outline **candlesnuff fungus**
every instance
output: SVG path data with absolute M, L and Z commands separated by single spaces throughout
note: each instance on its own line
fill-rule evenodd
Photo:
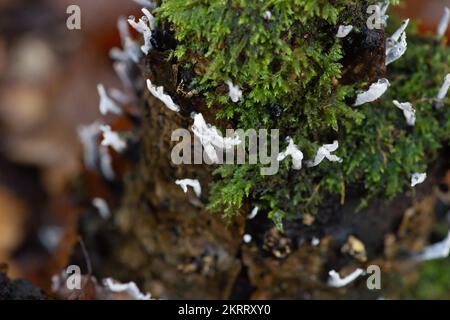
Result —
M 114 180 L 115 179 L 115 175 L 112 163 L 112 158 L 110 154 L 109 153 L 108 147 L 100 144 L 99 149 L 99 163 L 100 171 L 105 178 L 110 181 Z
M 108 125 L 101 125 L 100 128 L 103 134 L 103 139 L 101 143 L 101 145 L 105 146 L 109 146 L 119 153 L 125 151 L 125 150 L 127 146 L 126 141 L 122 138 L 120 137 L 119 133 L 112 131 L 110 126 Z
M 250 243 L 252 240 L 252 236 L 249 234 L 244 234 L 243 239 L 244 243 Z
M 110 58 L 116 61 L 121 62 L 127 62 L 130 58 L 129 53 L 124 50 L 114 47 L 113 49 L 112 47 L 109 53 Z
M 443 37 L 447 30 L 450 18 L 450 10 L 448 7 L 444 7 L 444 12 L 438 25 L 437 30 L 437 38 L 439 39 Z
M 406 32 L 404 32 L 401 36 L 401 37 L 400 41 L 392 43 L 387 44 L 386 55 L 386 65 L 388 65 L 393 62 L 399 59 L 406 52 L 407 46 L 406 36 Z
M 133 84 L 131 79 L 130 78 L 128 70 L 127 63 L 122 61 L 118 61 L 114 63 L 113 64 L 113 68 L 120 80 L 123 85 L 127 88 L 132 88 Z
M 413 187 L 424 182 L 426 180 L 427 174 L 425 173 L 413 173 L 411 177 L 411 187 Z
M 92 204 L 98 211 L 100 215 L 103 219 L 109 219 L 111 215 L 111 213 L 109 207 L 105 200 L 102 198 L 97 197 L 92 200 Z
M 108 92 L 109 96 L 116 101 L 122 104 L 126 104 L 130 103 L 132 99 L 131 96 L 120 90 L 116 88 L 112 88 L 108 90 Z
M 86 167 L 92 170 L 96 169 L 96 164 L 98 156 L 97 149 L 97 138 L 101 131 L 99 122 L 95 122 L 89 125 L 81 125 L 77 128 L 77 132 L 80 140 L 82 144 L 83 148 L 84 163 Z
M 247 217 L 248 220 L 254 219 L 258 213 L 259 209 L 258 205 L 257 207 L 256 205 L 252 210 L 250 214 Z
M 302 161 L 304 156 L 297 146 L 294 142 L 292 138 L 288 137 L 287 136 L 288 145 L 285 151 L 280 153 L 277 158 L 277 161 L 283 161 L 287 156 L 291 156 L 292 158 L 292 168 L 295 170 L 300 170 L 302 167 Z
M 392 35 L 392 36 L 387 39 L 387 42 L 390 43 L 394 44 L 398 42 L 401 37 L 405 32 L 405 31 L 409 24 L 410 20 L 411 19 L 407 19 L 403 21 L 401 25 Z
M 388 0 L 383 0 L 383 2 L 381 4 L 380 11 L 380 15 L 381 13 L 380 19 L 383 23 L 384 26 L 387 26 L 387 21 L 389 17 L 387 14 L 387 11 L 390 5 L 390 1 Z
M 175 183 L 181 187 L 185 194 L 186 192 L 187 194 L 187 188 L 188 186 L 192 187 L 197 197 L 200 197 L 201 195 L 201 187 L 200 182 L 196 179 L 183 179 L 181 180 L 176 180 L 176 182 Z
M 194 115 L 194 122 L 191 128 L 194 134 L 200 141 L 209 159 L 214 163 L 218 163 L 219 161 L 215 148 L 218 148 L 222 150 L 228 150 L 242 143 L 238 135 L 236 134 L 232 137 L 224 137 L 221 135 L 216 127 L 206 123 L 201 113 L 199 113 Z
M 147 30 L 151 30 L 150 29 L 148 25 L 148 21 L 144 19 L 141 17 L 138 21 L 138 22 L 135 21 L 136 17 L 134 16 L 130 16 L 127 21 L 129 22 L 127 23 L 139 33 L 144 34 Z
M 401 103 L 396 100 L 393 100 L 394 105 L 401 110 L 402 110 L 405 117 L 406 121 L 409 126 L 413 126 L 415 125 L 416 117 L 414 108 L 413 108 L 411 103 L 407 102 Z
M 338 29 L 338 31 L 336 37 L 340 38 L 344 38 L 345 37 L 352 31 L 353 27 L 352 25 L 340 25 Z
M 38 237 L 43 246 L 47 249 L 48 252 L 54 252 L 58 247 L 64 234 L 64 230 L 62 227 L 55 225 L 48 225 L 44 227 L 41 227 L 38 231 Z
M 338 141 L 334 141 L 333 144 L 326 144 L 320 147 L 318 150 L 314 160 L 309 160 L 306 162 L 308 167 L 313 167 L 319 165 L 325 158 L 330 161 L 333 162 L 341 162 L 344 160 L 330 153 L 333 152 L 337 150 L 339 146 L 339 145 Z
M 180 107 L 174 103 L 172 99 L 169 95 L 165 94 L 164 93 L 164 88 L 161 86 L 157 87 L 153 85 L 150 79 L 147 79 L 147 85 L 148 89 L 152 94 L 154 97 L 162 101 L 166 107 L 173 111 L 178 112 L 180 111 Z
M 137 4 L 143 7 L 147 8 L 151 10 L 156 8 L 158 5 L 154 2 L 150 0 L 134 0 Z
M 242 97 L 242 92 L 239 87 L 235 85 L 230 81 L 229 80 L 226 82 L 229 88 L 229 96 L 232 101 L 233 102 L 235 103 L 239 101 Z
M 349 284 L 355 280 L 364 273 L 364 269 L 358 268 L 355 270 L 350 274 L 344 278 L 340 277 L 339 273 L 334 270 L 329 271 L 328 286 L 336 288 L 343 287 Z
M 137 63 L 140 61 L 142 54 L 141 55 L 141 50 L 138 43 L 129 37 L 125 38 L 124 51 L 129 60 L 134 61 L 132 62 Z
M 320 239 L 316 237 L 313 237 L 311 240 L 311 245 L 314 246 L 318 246 L 320 243 Z
M 418 254 L 414 255 L 414 259 L 421 261 L 426 261 L 435 259 L 446 258 L 449 256 L 450 250 L 450 230 L 447 234 L 446 238 L 445 238 L 441 241 L 430 245 L 426 247 Z
M 153 15 L 151 13 L 147 8 L 143 8 L 141 11 L 145 16 L 147 18 L 150 29 L 152 32 L 155 28 L 155 19 Z
M 97 89 L 100 98 L 99 109 L 101 114 L 104 115 L 111 113 L 118 115 L 124 114 L 121 108 L 109 97 L 106 91 L 104 86 L 102 84 L 98 84 Z
M 136 63 L 139 62 L 140 54 L 137 50 L 139 46 L 138 46 L 137 42 L 133 41 L 130 34 L 127 21 L 124 17 L 120 17 L 117 22 L 117 26 L 118 28 L 122 46 L 126 49 L 122 50 L 115 47 L 110 50 L 110 56 L 113 60 L 118 61 L 126 62 L 130 60 Z
M 121 292 L 125 292 L 129 294 L 134 300 L 151 300 L 151 294 L 147 293 L 146 295 L 142 293 L 134 282 L 125 283 L 125 284 L 117 282 L 111 278 L 107 278 L 103 280 L 103 285 L 108 289 L 113 292 L 119 293 Z
M 122 16 L 118 18 L 117 22 L 117 26 L 119 33 L 120 39 L 123 46 L 125 45 L 125 39 L 130 38 L 131 35 L 130 34 L 127 21 L 128 20 L 124 17 Z
M 144 14 L 144 16 L 140 18 L 136 24 L 134 15 L 129 17 L 128 22 L 135 30 L 143 35 L 144 41 L 144 45 L 140 47 L 142 51 L 146 56 L 152 48 L 151 40 L 152 36 L 152 32 L 154 29 L 154 24 L 155 24 L 153 15 L 145 8 L 141 10 Z
M 150 31 L 151 34 L 151 32 L 150 28 L 148 24 L 148 20 L 143 17 L 141 17 L 138 21 L 137 23 L 135 20 L 136 18 L 134 16 L 130 16 L 127 21 L 130 26 L 135 29 L 138 33 L 145 34 L 145 33 Z
M 270 20 L 272 16 L 271 12 L 269 11 L 265 11 L 263 17 L 265 20 Z
M 393 34 L 393 35 L 386 40 L 386 66 L 393 62 L 397 60 L 405 53 L 407 48 L 406 35 L 405 31 L 408 25 L 410 20 L 408 18 L 402 22 L 402 24 Z
M 387 79 L 383 78 L 374 83 L 369 87 L 368 91 L 358 94 L 357 97 L 356 101 L 353 106 L 359 106 L 369 102 L 372 102 L 380 98 L 386 91 L 390 85 L 389 81 Z
M 447 94 L 450 87 L 450 74 L 447 74 L 445 77 L 444 81 L 439 91 L 436 99 L 437 101 L 436 107 L 438 108 L 442 107 L 443 103 L 444 100 Z

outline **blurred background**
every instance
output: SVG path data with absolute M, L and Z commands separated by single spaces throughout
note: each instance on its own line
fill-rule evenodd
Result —
M 48 260 L 77 214 L 71 208 L 67 185 L 81 171 L 81 149 L 76 132 L 77 125 L 90 123 L 99 118 L 97 84 L 102 82 L 105 86 L 120 88 L 120 83 L 113 70 L 108 54 L 111 47 L 120 45 L 116 23 L 119 16 L 127 16 L 138 13 L 140 7 L 131 0 L 0 0 L 0 262 L 8 262 L 8 274 L 13 278 L 26 278 L 43 287 L 47 287 L 52 272 Z M 397 9 L 398 16 L 412 18 L 418 23 L 422 33 L 434 33 L 445 6 L 450 6 L 450 0 L 407 0 Z M 450 299 L 450 276 L 444 276 L 437 271 L 450 266 L 447 261 L 430 263 L 422 270 L 424 282 L 406 295 L 413 297 L 430 297 L 434 294 Z M 81 6 L 82 30 L 68 30 L 66 26 L 66 8 L 72 4 Z M 443 288 L 429 287 L 436 281 L 442 284 Z
M 81 148 L 76 131 L 77 125 L 90 123 L 99 118 L 97 84 L 101 82 L 106 86 L 120 88 L 120 83 L 113 70 L 109 54 L 110 48 L 120 44 L 116 23 L 120 15 L 128 16 L 139 11 L 139 6 L 132 1 L 109 0 L 0 0 L 0 222 L 0 262 L 8 262 L 8 273 L 12 278 L 25 277 L 44 287 L 48 287 L 48 261 L 69 223 L 75 220 L 71 211 L 66 189 L 69 181 L 81 171 Z M 68 30 L 66 26 L 66 9 L 72 3 L 81 7 L 81 30 Z

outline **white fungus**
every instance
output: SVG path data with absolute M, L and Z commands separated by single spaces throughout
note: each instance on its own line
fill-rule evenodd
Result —
M 133 86 L 132 81 L 129 75 L 127 63 L 122 61 L 118 61 L 113 64 L 113 67 L 117 75 L 124 86 L 128 88 L 132 88 Z
M 405 31 L 408 25 L 410 20 L 407 19 L 403 21 L 401 26 L 393 33 L 391 37 L 387 38 L 386 43 L 386 60 L 385 64 L 388 65 L 393 62 L 399 59 L 405 53 L 407 48 L 406 35 Z
M 269 11 L 265 11 L 263 15 L 263 18 L 266 20 L 270 20 L 272 16 L 271 12 Z
M 138 288 L 134 282 L 130 282 L 125 284 L 120 283 L 116 281 L 111 278 L 103 279 L 103 283 L 105 287 L 109 290 L 113 292 L 119 293 L 124 292 L 128 293 L 134 300 L 150 300 L 152 296 L 148 293 L 144 295 Z
M 302 161 L 304 156 L 303 154 L 295 144 L 292 138 L 288 137 L 287 138 L 288 142 L 288 146 L 284 152 L 279 153 L 278 158 L 277 156 L 277 161 L 283 161 L 287 156 L 291 156 L 292 158 L 292 166 L 294 170 L 300 170 L 302 167 Z
M 53 225 L 54 226 L 50 226 L 42 227 L 38 232 L 38 237 L 43 246 L 47 249 L 48 252 L 54 252 L 58 247 L 64 234 L 63 228 Z
M 132 40 L 130 35 L 127 21 L 124 17 L 120 17 L 117 23 L 121 40 L 122 45 L 124 49 L 123 50 L 115 47 L 110 50 L 110 56 L 113 60 L 118 61 L 127 62 L 130 60 L 134 62 L 134 63 L 138 63 L 141 56 L 139 45 L 136 41 Z
M 80 140 L 82 144 L 83 148 L 84 163 L 86 167 L 92 170 L 96 169 L 97 155 L 97 139 L 100 132 L 100 123 L 95 122 L 89 125 L 82 125 L 77 128 L 77 132 Z
M 402 41 L 406 42 L 406 33 L 405 31 L 409 24 L 410 19 L 407 19 L 403 21 L 401 25 L 391 36 L 387 38 L 386 43 L 386 54 L 388 57 L 390 51 L 394 52 L 396 50 L 391 50 L 395 47 L 399 48 L 398 44 L 402 42 Z M 405 45 L 405 51 L 406 49 L 406 43 Z M 404 40 L 401 39 L 404 38 Z
M 243 241 L 246 243 L 250 243 L 252 240 L 252 236 L 249 234 L 245 234 L 243 237 Z
M 440 108 L 443 106 L 443 102 L 447 94 L 450 87 L 450 74 L 447 74 L 441 87 L 439 91 L 436 99 L 437 101 L 436 107 L 439 108 Z
M 186 192 L 187 194 L 187 188 L 188 186 L 192 187 L 197 197 L 200 197 L 201 195 L 201 187 L 200 182 L 196 179 L 183 179 L 181 180 L 176 180 L 176 182 L 175 183 L 181 187 L 185 194 Z
M 147 55 L 152 48 L 151 40 L 152 36 L 152 31 L 154 28 L 154 18 L 152 14 L 145 8 L 141 10 L 144 14 L 143 18 L 142 16 L 136 23 L 134 15 L 129 17 L 128 22 L 137 32 L 142 34 L 144 39 L 144 44 L 141 48 L 142 52 Z
M 110 126 L 108 125 L 101 125 L 100 128 L 103 134 L 103 139 L 101 143 L 101 145 L 105 146 L 109 146 L 113 148 L 114 150 L 118 152 L 122 152 L 126 149 L 127 145 L 125 140 L 121 138 L 119 134 L 116 132 L 112 131 Z
M 318 237 L 313 237 L 311 241 L 311 245 L 314 246 L 318 246 L 320 243 L 320 239 L 316 238 Z
M 360 268 L 358 268 L 350 274 L 344 278 L 341 278 L 339 274 L 334 270 L 329 271 L 328 286 L 336 288 L 343 287 L 347 285 L 355 280 L 360 276 L 363 274 L 364 270 Z
M 144 8 L 141 10 L 143 14 L 144 14 L 148 21 L 150 29 L 152 32 L 155 28 L 155 19 L 154 17 L 148 9 Z
M 256 216 L 259 210 L 259 207 L 257 206 L 255 206 L 252 210 L 250 214 L 247 217 L 248 220 L 254 219 Z
M 150 79 L 147 79 L 147 85 L 148 89 L 152 94 L 155 97 L 160 100 L 164 103 L 166 107 L 173 111 L 178 112 L 180 111 L 180 107 L 174 103 L 172 99 L 169 95 L 165 94 L 164 93 L 164 88 L 161 86 L 157 87 L 153 85 Z
M 224 150 L 229 150 L 235 146 L 239 145 L 242 142 L 237 134 L 233 137 L 223 137 L 219 132 L 216 127 L 206 123 L 201 113 L 194 115 L 194 122 L 191 128 L 194 134 L 200 141 L 208 157 L 212 163 L 218 163 L 219 161 L 215 147 Z
M 394 105 L 401 110 L 402 110 L 407 123 L 409 126 L 413 126 L 415 125 L 416 117 L 415 112 L 416 112 L 411 103 L 407 102 L 401 103 L 396 100 L 393 100 Z
M 132 100 L 130 96 L 122 91 L 116 88 L 112 88 L 108 90 L 108 94 L 109 94 L 111 98 L 123 104 L 127 104 L 131 102 L 131 100 Z
M 56 292 L 60 290 L 62 285 L 63 280 L 65 276 L 66 275 L 64 271 L 60 274 L 62 275 L 58 275 L 56 274 L 51 277 L 51 288 L 52 292 Z
M 353 27 L 352 25 L 340 25 L 338 29 L 338 31 L 336 37 L 339 38 L 344 38 L 352 31 Z
M 307 162 L 307 166 L 309 167 L 313 167 L 319 165 L 325 158 L 331 162 L 339 162 L 339 163 L 343 161 L 342 158 L 332 154 L 331 153 L 337 150 L 339 146 L 339 145 L 338 141 L 334 141 L 333 144 L 326 144 L 322 146 L 318 149 L 317 153 L 313 161 L 309 160 Z
M 380 7 L 380 13 L 381 15 L 380 20 L 383 22 L 384 26 L 387 26 L 387 21 L 389 17 L 387 14 L 386 14 L 390 4 L 390 2 L 389 0 L 385 0 L 377 5 L 381 6 Z
M 242 97 L 242 92 L 239 87 L 234 85 L 231 81 L 227 81 L 226 84 L 228 85 L 229 89 L 229 96 L 232 101 L 232 102 L 237 103 Z
M 388 45 L 386 51 L 386 63 L 384 64 L 388 65 L 393 62 L 399 59 L 406 52 L 407 46 L 406 36 L 406 32 L 404 32 L 401 36 L 401 40 L 391 45 Z
M 112 158 L 110 154 L 109 153 L 108 147 L 100 145 L 99 150 L 99 161 L 100 171 L 105 178 L 110 181 L 114 180 L 115 179 L 115 175 L 112 164 Z
M 450 19 L 450 9 L 447 7 L 445 7 L 444 10 L 443 16 L 442 16 L 437 28 L 437 35 L 438 39 L 442 38 L 446 32 L 447 30 Z
M 141 6 L 152 10 L 153 8 L 154 10 L 157 6 L 158 5 L 154 2 L 150 0 L 134 0 L 134 2 Z
M 359 106 L 369 102 L 372 102 L 376 100 L 382 96 L 386 91 L 390 85 L 389 81 L 387 79 L 383 78 L 379 80 L 375 83 L 374 83 L 369 87 L 368 91 L 358 94 L 357 97 L 356 101 L 353 106 Z
M 427 174 L 425 173 L 413 173 L 411 176 L 411 187 L 415 187 L 417 185 L 422 183 L 426 180 Z
M 147 29 L 149 29 L 149 27 L 146 20 L 141 18 L 136 23 L 135 18 L 136 20 L 135 16 L 130 16 L 128 19 L 128 21 L 129 25 L 133 28 L 139 33 L 143 34 L 146 30 Z
M 130 58 L 127 53 L 123 50 L 116 47 L 114 47 L 110 49 L 109 54 L 110 58 L 115 61 L 118 62 L 127 62 Z
M 118 20 L 117 25 L 119 32 L 120 37 L 122 45 L 124 46 L 126 41 L 126 39 L 130 37 L 130 34 L 128 26 L 127 20 L 125 17 L 121 16 Z
M 103 219 L 107 219 L 110 218 L 111 215 L 109 207 L 105 200 L 97 197 L 92 200 L 92 204 L 98 211 L 100 215 Z
M 124 49 L 125 53 L 129 57 L 127 58 L 135 63 L 139 63 L 140 59 L 142 56 L 140 47 L 138 43 L 130 38 L 131 37 L 127 37 L 125 40 Z
M 106 91 L 104 86 L 102 84 L 98 84 L 97 86 L 97 90 L 100 98 L 99 109 L 101 114 L 104 115 L 111 113 L 119 115 L 123 114 L 123 112 L 121 108 L 109 97 Z
M 435 259 L 446 258 L 449 256 L 450 250 L 450 231 L 449 231 L 445 239 L 437 243 L 432 244 L 424 248 L 421 253 L 418 254 L 414 256 L 415 259 L 421 261 L 426 261 Z
M 405 31 L 409 24 L 410 20 L 411 19 L 407 19 L 405 20 L 404 20 L 399 28 L 393 33 L 391 37 L 388 38 L 388 40 L 390 40 L 394 42 L 398 42 L 401 37 Z

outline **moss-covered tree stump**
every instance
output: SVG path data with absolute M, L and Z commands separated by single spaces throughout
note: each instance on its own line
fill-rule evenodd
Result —
M 394 287 L 391 274 L 398 272 L 405 274 L 418 265 L 410 257 L 427 245 L 434 225 L 434 208 L 436 200 L 431 187 L 447 168 L 444 155 L 450 134 L 449 107 L 436 108 L 434 98 L 449 68 L 449 50 L 434 39 L 421 37 L 408 27 L 408 49 L 402 58 L 386 67 L 386 39 L 401 23 L 390 19 L 388 31 L 368 29 L 366 8 L 373 2 L 348 0 L 224 1 L 165 0 L 154 12 L 158 22 L 152 38 L 153 50 L 138 63 L 140 75 L 134 79 L 141 85 L 146 78 L 164 89 L 180 107 L 180 113 L 170 110 L 147 90 L 137 90 L 141 98 L 141 126 L 139 130 L 139 161 L 125 178 L 122 202 L 114 217 L 114 230 L 120 238 L 109 258 L 118 277 L 136 281 L 155 296 L 163 298 L 275 298 L 298 299 L 352 297 L 379 298 L 380 292 L 367 289 L 365 276 L 344 288 L 332 288 L 327 284 L 328 272 L 334 269 L 345 275 L 357 268 L 375 264 L 381 267 L 383 274 L 382 287 L 387 290 Z M 286 138 L 290 136 L 307 159 L 313 159 L 321 145 L 338 141 L 337 155 L 343 159 L 342 163 L 326 161 L 315 167 L 295 170 L 289 159 L 280 162 L 280 171 L 274 176 L 259 175 L 261 165 L 173 165 L 170 156 L 175 143 L 170 138 L 175 129 L 192 127 L 192 113 L 201 113 L 207 122 L 221 129 L 229 128 L 280 129 L 281 150 L 287 146 Z M 381 99 L 358 107 L 353 106 L 356 95 L 381 78 L 389 79 L 391 86 Z M 204 191 L 199 199 L 191 190 L 186 195 L 174 181 L 183 178 L 198 179 Z M 414 106 L 417 118 L 414 126 L 408 125 L 402 113 L 391 100 L 410 101 Z M 244 97 L 235 104 L 228 95 L 228 79 L 241 88 Z M 428 180 L 414 189 L 410 187 L 411 173 L 428 172 Z M 345 38 L 336 38 L 337 26 L 352 24 L 354 30 Z M 256 205 L 260 212 L 253 220 L 245 219 Z M 249 243 L 243 241 L 244 233 L 253 236 Z

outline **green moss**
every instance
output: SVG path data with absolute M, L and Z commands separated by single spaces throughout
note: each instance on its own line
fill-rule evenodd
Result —
M 223 165 L 218 168 L 215 182 L 211 188 L 210 210 L 223 212 L 228 216 L 239 214 L 244 200 L 257 204 L 264 209 L 279 227 L 283 218 L 294 218 L 306 212 L 314 214 L 327 198 L 339 202 L 345 201 L 345 190 L 353 186 L 362 187 L 365 204 L 373 197 L 390 198 L 409 188 L 410 174 L 414 172 L 424 172 L 450 137 L 450 116 L 448 107 L 436 110 L 430 98 L 435 97 L 444 77 L 449 71 L 450 59 L 449 50 L 428 39 L 421 38 L 408 29 L 408 50 L 402 58 L 389 66 L 387 77 L 392 85 L 380 101 L 355 108 L 350 105 L 356 93 L 365 84 L 339 85 L 343 68 L 342 63 L 343 51 L 342 42 L 334 36 L 339 24 L 354 24 L 357 28 L 365 24 L 364 12 L 371 1 L 335 0 L 209 0 L 165 0 L 157 11 L 159 18 L 172 23 L 179 45 L 172 55 L 187 66 L 206 65 L 205 71 L 198 74 L 192 85 L 206 98 L 209 106 L 215 110 L 218 119 L 225 118 L 241 129 L 255 128 L 280 129 L 281 140 L 290 135 L 308 159 L 313 158 L 319 146 L 337 139 L 341 145 L 336 154 L 345 160 L 342 164 L 324 161 L 317 167 L 293 171 L 289 160 L 280 163 L 280 172 L 273 176 L 260 176 L 258 165 Z M 391 103 L 393 99 L 412 102 L 417 112 L 416 127 L 408 127 L 402 112 Z M 244 99 L 238 103 L 230 102 L 224 81 L 230 80 L 244 90 Z M 262 17 L 266 10 L 271 11 L 272 17 L 268 22 Z

